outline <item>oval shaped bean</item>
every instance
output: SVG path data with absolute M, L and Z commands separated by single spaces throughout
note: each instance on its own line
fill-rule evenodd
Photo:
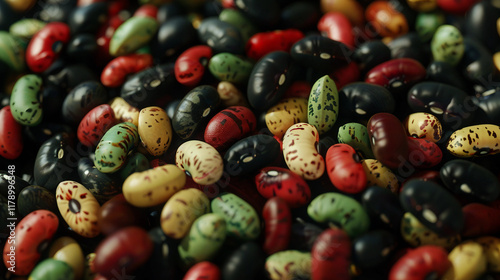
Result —
M 351 279 L 350 271 L 351 259 L 351 242 L 349 236 L 341 229 L 327 229 L 321 233 L 316 240 L 311 251 L 311 275 L 313 279 L 326 279 L 330 278 L 342 280 L 347 279 Z
M 481 123 L 487 123 L 491 124 L 500 125 L 500 90 L 489 90 L 477 95 L 473 99 L 474 104 L 477 105 L 480 112 L 476 116 Z
M 83 275 L 85 261 L 82 249 L 81 248 L 77 241 L 70 237 L 63 236 L 59 238 L 54 241 L 49 249 L 48 257 L 52 259 L 58 260 L 64 262 L 69 265 L 71 271 L 74 275 L 75 279 L 81 279 Z
M 408 116 L 403 123 L 408 134 L 410 136 L 417 138 L 425 139 L 436 143 L 441 139 L 443 132 L 442 126 L 439 120 L 433 115 L 428 113 L 422 112 L 413 113 Z
M 188 47 L 189 47 L 198 42 L 198 33 L 190 19 L 183 14 L 179 14 L 165 21 L 160 21 L 161 25 L 159 26 L 157 34 L 152 46 L 154 57 L 161 60 L 169 58 L 181 52 Z
M 377 34 L 383 37 L 388 37 L 392 38 L 400 36 L 407 33 L 409 29 L 409 24 L 407 19 L 401 12 L 397 10 L 391 2 L 385 1 L 374 1 L 369 4 L 366 8 L 365 13 L 366 20 L 372 25 L 375 30 Z
M 73 269 L 70 265 L 63 261 L 51 258 L 47 258 L 36 265 L 36 266 L 30 274 L 28 279 L 35 280 L 62 279 L 75 279 L 75 275 Z
M 99 142 L 103 135 L 113 126 L 117 124 L 117 120 L 115 116 L 114 112 L 110 105 L 106 104 L 101 105 L 97 106 L 88 112 L 82 119 L 78 127 L 77 134 L 79 141 L 84 145 L 90 147 L 96 146 Z
M 391 59 L 391 51 L 389 47 L 381 40 L 374 39 L 374 40 L 367 41 L 360 44 L 357 47 L 354 51 L 352 57 L 355 62 L 359 65 L 361 72 L 365 73 L 376 66 Z
M 250 61 L 248 58 L 240 57 L 231 53 L 223 52 L 224 53 L 219 53 L 211 57 L 208 64 L 208 68 L 213 76 L 222 81 L 226 81 L 237 84 L 243 84 L 247 82 L 250 75 L 254 66 L 254 62 Z
M 138 133 L 144 148 L 153 156 L 159 156 L 165 153 L 168 149 L 172 141 L 172 131 L 170 119 L 165 111 L 161 107 L 153 106 L 142 109 L 139 114 L 138 125 Z
M 426 74 L 426 70 L 421 63 L 416 60 L 409 58 L 395 58 L 380 64 L 369 71 L 366 75 L 365 82 L 383 86 L 390 90 L 394 90 L 411 85 L 424 79 Z
M 366 233 L 352 241 L 352 259 L 354 264 L 362 269 L 370 269 L 378 267 L 388 260 L 396 249 L 397 243 L 396 237 L 391 233 L 385 230 L 373 230 Z
M 360 153 L 363 158 L 366 159 L 374 158 L 370 143 L 371 143 L 368 132 L 367 127 L 359 123 L 351 123 L 353 122 L 342 125 L 339 129 L 337 139 L 339 143 L 347 144 L 356 150 L 356 152 Z
M 39 92 L 42 85 L 42 80 L 40 76 L 33 74 L 27 74 L 18 79 L 14 85 L 10 99 L 10 106 L 14 119 L 19 123 L 26 126 L 36 126 L 42 121 L 43 113 L 42 101 L 39 95 Z
M 256 119 L 254 113 L 249 108 L 241 106 L 231 106 L 219 112 L 210 120 L 205 129 L 204 138 L 205 142 L 211 145 L 218 150 L 229 148 L 233 143 L 241 139 L 256 129 Z
M 265 239 L 263 247 L 264 251 L 269 255 L 287 249 L 290 238 L 292 215 L 287 202 L 279 197 L 275 197 L 268 199 L 263 209 L 263 214 L 265 233 Z
M 318 35 L 309 35 L 298 41 L 291 47 L 290 52 L 291 57 L 299 64 L 306 67 L 310 67 L 326 74 L 347 65 L 349 62 L 349 55 L 351 52 L 349 48 L 341 42 L 330 39 L 330 38 Z
M 96 81 L 89 81 L 78 84 L 74 89 L 73 88 L 70 92 L 66 97 L 62 105 L 62 116 L 69 122 L 73 124 L 80 123 L 84 116 L 95 107 L 104 103 L 108 100 L 108 95 L 106 90 L 104 86 L 100 83 Z
M 236 86 L 231 83 L 224 81 L 222 81 L 218 83 L 217 90 L 218 93 L 222 104 L 226 107 L 233 106 L 241 106 L 250 107 L 247 100 L 242 91 L 237 88 L 236 87 Z
M 123 194 L 117 194 L 102 204 L 99 210 L 98 217 L 98 222 L 101 233 L 107 236 L 123 228 L 130 226 L 135 226 L 144 227 L 148 221 L 144 211 L 128 203 Z
M 448 250 L 450 250 L 456 246 L 461 240 L 460 234 L 453 235 L 449 236 L 441 236 L 421 223 L 415 216 L 408 212 L 406 212 L 401 222 L 401 230 L 400 230 L 402 238 L 413 247 L 418 247 L 428 245 L 440 246 Z
M 109 45 L 109 54 L 115 57 L 130 54 L 147 44 L 153 37 L 156 33 L 158 26 L 157 20 L 149 17 L 132 16 L 120 25 L 112 35 Z
M 265 264 L 265 268 L 268 273 L 268 277 L 273 280 L 286 279 L 303 278 L 307 279 L 311 277 L 312 269 L 312 260 L 311 253 L 307 252 L 302 252 L 294 250 L 285 250 L 273 254 L 269 256 L 266 260 Z
M 238 279 L 245 280 L 251 280 L 260 277 L 262 274 L 263 267 L 265 262 L 265 254 L 262 250 L 261 245 L 253 241 L 247 241 L 240 245 L 230 253 L 225 261 L 221 266 L 221 271 L 222 279 L 234 280 Z
M 219 19 L 230 24 L 234 26 L 239 30 L 242 37 L 243 42 L 248 42 L 249 38 L 253 35 L 258 32 L 258 30 L 254 23 L 241 11 L 237 9 L 228 9 L 226 8 L 219 12 Z
M 216 280 L 220 279 L 221 272 L 218 266 L 208 261 L 202 261 L 192 266 L 186 273 L 183 279 L 184 280 L 196 280 L 201 279 L 212 280 Z
M 447 146 L 447 150 L 455 156 L 464 158 L 489 155 L 493 155 L 500 152 L 500 126 L 488 124 L 484 124 L 482 125 L 469 126 L 455 131 L 449 138 Z
M 431 49 L 433 57 L 435 61 L 443 61 L 448 63 L 454 65 L 458 64 L 464 54 L 465 48 L 462 35 L 459 29 L 452 25 L 445 24 L 440 26 L 436 31 L 432 39 L 431 44 Z
M 366 210 L 369 215 L 373 218 L 375 218 L 395 230 L 399 230 L 402 218 L 403 218 L 404 212 L 399 202 L 398 196 L 390 191 L 390 190 L 382 187 L 369 185 L 369 186 L 363 193 L 361 199 L 362 204 Z
M 288 128 L 296 123 L 307 122 L 307 104 L 308 100 L 304 98 L 284 98 L 275 105 L 268 110 L 265 116 L 266 125 L 272 134 L 280 138 L 283 136 Z
M 70 40 L 70 28 L 65 22 L 49 22 L 32 37 L 26 49 L 26 62 L 31 71 L 38 73 L 43 72 L 49 68 L 58 57 L 63 48 Z
M 209 185 L 218 181 L 222 176 L 224 170 L 223 161 L 218 151 L 210 145 L 204 142 L 197 140 L 192 140 L 185 142 L 179 146 L 176 152 L 175 160 L 176 164 L 181 170 L 189 172 L 190 175 L 196 183 L 203 185 Z
M 422 246 L 408 252 L 401 257 L 392 267 L 389 274 L 389 280 L 415 280 L 424 279 L 430 275 L 435 275 L 439 277 L 443 276 L 452 265 L 445 250 L 441 247 L 430 245 Z
M 382 86 L 363 82 L 354 82 L 343 87 L 339 92 L 339 103 L 343 105 L 340 109 L 340 115 L 363 123 L 367 122 L 371 116 L 377 113 L 393 113 L 395 110 L 395 99 L 389 90 Z
M 209 212 L 210 208 L 210 203 L 208 197 L 201 191 L 197 189 L 191 188 L 182 190 L 173 195 L 167 202 L 162 209 L 160 221 L 163 232 L 168 236 L 172 238 L 179 239 L 185 237 L 194 221 L 199 217 Z
M 4 62 L 9 68 L 17 72 L 21 72 L 25 67 L 25 53 L 24 49 L 20 43 L 14 35 L 17 26 L 15 22 L 10 28 L 15 29 L 10 32 L 2 31 L 0 33 L 0 61 Z
M 334 81 L 327 75 L 325 75 L 317 80 L 312 87 L 308 102 L 308 123 L 315 126 L 319 133 L 323 134 L 330 130 L 334 125 L 337 119 L 339 112 L 339 95 Z
M 24 147 L 23 142 L 22 129 L 22 125 L 15 120 L 12 113 L 10 106 L 4 106 L 0 111 L 0 127 L 2 127 L 2 130 L 0 130 L 0 156 L 7 159 L 13 160 L 19 157 L 22 152 Z
M 312 200 L 307 209 L 308 215 L 314 220 L 321 223 L 330 222 L 338 224 L 349 236 L 353 238 L 367 231 L 370 224 L 370 219 L 361 204 L 354 199 L 345 195 L 338 193 L 328 192 L 330 193 L 323 193 Z
M 98 31 L 99 27 L 105 22 L 108 16 L 108 5 L 105 3 L 99 2 L 95 2 L 90 4 L 82 6 L 78 6 L 73 10 L 71 14 L 68 18 L 68 24 L 72 33 L 73 34 L 90 33 L 92 34 Z
M 317 149 L 319 139 L 319 135 L 315 127 L 306 123 L 299 123 L 290 127 L 286 132 L 283 138 L 283 153 L 286 163 L 290 169 L 295 173 L 307 180 L 315 180 L 323 175 L 325 168 L 325 163 L 323 158 L 319 153 Z
M 342 42 L 350 48 L 354 49 L 355 45 L 355 36 L 351 31 L 353 27 L 347 16 L 340 12 L 328 12 L 323 15 L 319 20 L 317 24 L 317 28 L 322 34 L 326 34 L 327 37 L 333 40 Z
M 130 151 L 138 144 L 139 136 L 137 130 L 137 128 L 134 124 L 127 122 L 115 125 L 108 130 L 101 139 L 95 150 L 95 155 L 94 164 L 98 170 L 104 173 L 111 173 L 117 171 L 123 166 Z
M 335 144 L 328 149 L 325 159 L 327 173 L 333 185 L 341 191 L 347 193 L 358 193 L 362 191 L 366 188 L 366 175 L 364 169 L 356 152 L 352 147 L 346 144 Z
M 408 161 L 414 166 L 418 168 L 430 168 L 435 166 L 439 164 L 443 157 L 441 150 L 437 144 L 426 139 L 417 139 L 409 136 L 407 137 L 409 149 L 409 154 Z
M 476 279 L 482 275 L 486 272 L 487 264 L 487 259 L 483 247 L 478 243 L 470 240 L 462 243 L 457 246 L 449 253 L 448 258 L 451 262 L 452 266 L 443 277 L 444 280 L 459 279 L 469 280 Z
M 244 49 L 245 43 L 242 38 L 240 31 L 236 27 L 231 24 L 214 17 L 202 20 L 198 28 L 198 36 L 201 42 L 209 46 L 216 53 L 228 52 L 234 54 L 244 54 Z
M 247 41 L 246 46 L 246 56 L 256 61 L 268 54 L 274 51 L 282 51 L 289 52 L 293 44 L 294 44 L 305 36 L 300 30 L 294 29 L 287 29 L 283 30 L 279 30 L 264 32 L 260 32 L 254 35 Z
M 488 236 L 484 236 L 475 239 L 474 241 L 481 245 L 486 256 L 487 262 L 487 271 L 497 272 L 500 271 L 500 254 L 498 254 L 500 247 L 500 240 L 498 237 Z
M 55 213 L 58 211 L 56 199 L 53 193 L 42 187 L 34 185 L 31 185 L 20 190 L 17 197 L 17 210 L 20 215 L 25 216 L 34 211 L 43 209 L 48 210 Z

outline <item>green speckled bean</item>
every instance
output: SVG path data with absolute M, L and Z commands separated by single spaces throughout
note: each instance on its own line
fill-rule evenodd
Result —
M 314 84 L 311 90 L 308 101 L 308 123 L 315 126 L 320 134 L 323 134 L 332 128 L 337 119 L 339 111 L 339 103 L 338 105 L 339 96 L 335 82 L 327 75 L 325 75 L 317 80 Z
M 420 38 L 423 42 L 427 42 L 431 40 L 439 26 L 443 25 L 445 22 L 445 17 L 443 13 L 439 11 L 434 11 L 432 12 L 421 12 L 417 14 L 415 25 L 415 28 Z
M 213 76 L 217 78 L 222 81 L 227 81 L 232 83 L 241 84 L 247 82 L 248 79 L 252 71 L 254 64 L 253 62 L 249 60 L 230 53 L 220 53 L 215 55 L 211 58 L 209 62 L 208 67 Z
M 178 247 L 179 256 L 183 266 L 187 268 L 199 262 L 209 260 L 219 249 L 225 240 L 226 234 L 226 223 L 223 217 L 213 213 L 207 213 L 196 219 L 192 225 L 188 235 L 184 237 Z
M 240 32 L 243 40 L 245 43 L 255 34 L 259 31 L 251 21 L 240 11 L 236 9 L 223 9 L 218 16 L 220 20 L 231 24 L 237 28 Z
M 17 72 L 22 72 L 25 68 L 25 51 L 21 43 L 20 39 L 9 33 L 5 31 L 0 31 L 0 60 L 4 62 L 11 69 Z
M 42 104 L 39 96 L 39 92 L 42 85 L 42 80 L 39 76 L 32 74 L 27 74 L 18 79 L 13 88 L 10 100 L 10 106 L 14 119 L 19 123 L 26 126 L 37 126 L 42 120 L 43 113 L 42 110 Z
M 9 32 L 13 35 L 23 39 L 28 40 L 32 38 L 32 36 L 46 25 L 46 23 L 40 20 L 32 18 L 24 18 L 12 24 L 9 29 Z
M 113 35 L 110 42 L 109 49 L 110 56 L 120 56 L 132 53 L 144 46 L 154 37 L 158 28 L 158 23 L 154 18 L 148 17 L 131 17 L 119 26 Z
M 310 279 L 311 275 L 311 264 L 312 258 L 310 252 L 302 252 L 294 250 L 287 250 L 272 254 L 266 259 L 265 268 L 268 274 L 269 278 L 274 280 L 291 279 Z
M 362 154 L 363 158 L 374 158 L 374 156 L 371 147 L 371 142 L 369 138 L 368 133 L 367 127 L 359 123 L 347 123 L 339 128 L 338 133 L 338 143 L 344 143 L 349 145 Z
M 309 216 L 314 220 L 321 223 L 328 222 L 332 222 L 338 225 L 347 232 L 350 237 L 353 238 L 367 231 L 369 227 L 370 223 L 369 217 L 361 204 L 351 197 L 338 193 L 329 192 L 320 195 L 310 202 L 307 211 Z
M 241 198 L 231 193 L 223 193 L 212 200 L 211 204 L 212 212 L 219 214 L 225 219 L 227 226 L 227 234 L 238 238 L 248 240 L 257 238 L 260 233 L 260 224 L 259 217 L 254 208 Z
M 129 153 L 138 143 L 139 139 L 137 126 L 129 122 L 125 122 L 116 125 L 109 129 L 103 136 L 95 150 L 95 155 L 94 164 L 98 170 L 104 173 L 111 173 L 117 171 L 124 165 Z
M 446 236 L 442 237 L 428 228 L 419 221 L 415 216 L 408 212 L 406 212 L 403 217 L 401 224 L 401 235 L 405 241 L 409 243 L 411 246 L 416 247 L 427 245 L 431 245 L 440 246 L 448 250 L 450 250 L 458 244 L 459 244 L 461 240 L 460 235 Z
M 75 279 L 73 268 L 65 262 L 50 258 L 48 258 L 37 264 L 35 268 L 31 272 L 28 279 L 31 280 L 48 280 L 61 279 L 70 280 Z
M 431 42 L 431 50 L 435 61 L 443 61 L 448 63 L 452 65 L 456 65 L 461 59 L 464 53 L 465 48 L 462 35 L 460 31 L 455 27 L 451 25 L 441 25 L 436 31 Z

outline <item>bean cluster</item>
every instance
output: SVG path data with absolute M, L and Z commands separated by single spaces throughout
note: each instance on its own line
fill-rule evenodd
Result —
M 0 238 L 3 250 L 0 279 L 186 279 L 392 279 L 500 279 L 500 129 L 500 4 L 495 0 L 293 0 L 1 0 L 0 7 Z

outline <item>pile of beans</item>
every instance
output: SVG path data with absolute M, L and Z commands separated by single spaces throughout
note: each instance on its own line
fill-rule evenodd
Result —
M 0 2 L 0 215 L 3 258 L 0 279 L 240 279 L 462 279 L 500 279 L 500 120 L 500 2 L 496 0 L 323 0 L 319 1 L 255 0 L 4 0 Z

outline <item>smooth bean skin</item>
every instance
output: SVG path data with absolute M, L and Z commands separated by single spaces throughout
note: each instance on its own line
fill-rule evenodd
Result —
M 268 28 L 277 25 L 278 21 L 280 17 L 280 8 L 279 4 L 277 0 L 272 0 L 268 1 L 264 0 L 258 0 L 254 1 L 246 0 L 236 1 L 234 3 L 237 9 L 250 19 L 250 21 L 261 27 Z
M 429 275 L 435 274 L 439 277 L 443 276 L 452 265 L 448 258 L 447 252 L 441 247 L 430 245 L 422 246 L 410 251 L 401 257 L 392 267 L 390 271 L 389 278 L 391 280 L 411 280 L 424 279 Z
M 497 253 L 499 249 L 500 244 L 500 240 L 498 237 L 488 236 L 485 236 L 477 238 L 474 241 L 481 245 L 486 256 L 487 262 L 487 271 L 498 272 L 500 269 L 500 255 Z
M 429 54 L 430 52 L 424 42 L 423 43 L 416 32 L 411 32 L 393 39 L 388 44 L 391 51 L 391 58 L 409 58 L 414 59 L 420 62 L 424 66 L 429 63 Z
M 334 186 L 341 191 L 347 193 L 358 193 L 363 191 L 366 187 L 366 175 L 364 169 L 354 148 L 346 144 L 335 144 L 328 149 L 325 159 L 326 166 L 326 170 L 331 181 Z
M 2 129 L 0 132 L 0 156 L 4 158 L 12 160 L 18 158 L 21 154 L 24 147 L 23 142 L 22 129 L 22 125 L 17 122 L 13 116 L 10 106 L 4 106 L 0 111 L 0 126 Z
M 101 73 L 100 80 L 103 85 L 109 87 L 118 87 L 122 85 L 125 81 L 128 75 L 133 74 L 150 67 L 153 65 L 153 57 L 149 54 L 130 54 L 117 57 L 110 61 L 105 67 Z
M 224 169 L 223 161 L 218 151 L 212 146 L 202 141 L 196 140 L 190 140 L 180 145 L 176 151 L 175 160 L 176 165 L 183 171 L 187 171 L 196 183 L 203 185 L 209 185 L 217 182 L 222 177 Z
M 58 210 L 55 196 L 45 188 L 36 185 L 32 185 L 22 189 L 19 193 L 17 197 L 17 210 L 19 214 L 23 217 L 34 211 L 44 209 L 56 213 Z
M 404 86 L 409 86 L 425 78 L 426 70 L 421 63 L 416 60 L 409 58 L 395 58 L 380 64 L 370 70 L 365 77 L 365 82 L 383 86 L 392 91 Z
M 487 123 L 491 124 L 500 125 L 500 90 L 490 90 L 482 93 L 483 94 L 476 95 L 473 99 L 474 104 L 478 107 L 478 111 L 476 114 L 476 118 L 482 123 Z
M 437 28 L 445 23 L 445 18 L 444 14 L 440 11 L 428 11 L 426 12 L 422 12 L 417 14 L 415 24 L 415 30 L 419 36 L 420 39 L 424 42 L 429 42 L 432 38 Z
M 121 179 L 116 176 L 115 174 L 103 173 L 96 169 L 93 162 L 89 157 L 83 157 L 78 160 L 78 170 L 79 182 L 87 188 L 94 196 L 98 201 L 101 204 L 121 192 Z
M 59 55 L 64 45 L 68 44 L 70 37 L 70 28 L 65 22 L 51 22 L 47 24 L 32 37 L 26 50 L 26 62 L 30 70 L 36 73 L 40 73 L 45 71 L 52 65 Z
M 310 67 L 319 71 L 325 74 L 330 73 L 335 70 L 347 65 L 349 62 L 349 55 L 350 51 L 349 47 L 338 41 L 335 41 L 329 38 L 317 35 L 309 35 L 298 41 L 291 47 L 290 52 L 291 57 L 299 64 L 306 67 Z
M 376 159 L 386 166 L 392 169 L 398 168 L 408 160 L 409 150 L 406 133 L 402 124 L 396 116 L 388 113 L 377 113 L 370 118 L 367 125 L 368 133 L 371 140 L 373 155 L 374 153 Z
M 409 29 L 409 25 L 407 20 L 403 14 L 394 8 L 390 2 L 382 1 L 374 1 L 367 6 L 365 11 L 365 15 L 366 19 L 374 28 L 377 33 L 384 37 L 392 37 L 390 38 L 398 37 L 402 35 L 407 33 Z
M 352 243 L 352 261 L 354 264 L 362 269 L 366 269 L 375 268 L 387 261 L 395 250 L 397 245 L 397 241 L 395 237 L 391 232 L 384 230 L 372 230 L 353 240 Z
M 240 57 L 231 53 L 223 52 L 224 53 L 219 53 L 211 57 L 208 64 L 208 68 L 213 76 L 222 81 L 226 81 L 237 84 L 244 84 L 248 79 L 252 71 L 254 64 L 254 62 L 246 58 Z
M 77 134 L 79 141 L 84 145 L 90 147 L 96 146 L 104 134 L 113 126 L 117 124 L 117 121 L 113 110 L 109 104 L 101 104 L 103 105 L 96 106 L 85 115 L 80 122 L 78 127 Z
M 152 49 L 155 58 L 161 61 L 180 53 L 185 49 L 193 45 L 197 40 L 198 35 L 196 30 L 190 21 L 186 16 L 180 14 L 164 21 L 160 21 L 160 23 L 156 37 L 153 41 Z
M 366 159 L 361 161 L 362 162 L 367 178 L 367 185 L 370 186 L 374 185 L 385 188 L 396 194 L 399 193 L 399 184 L 398 179 L 394 173 L 390 169 L 384 165 L 380 161 L 373 159 Z
M 252 36 L 259 31 L 255 25 L 241 10 L 235 9 L 226 8 L 219 12 L 219 20 L 223 21 L 233 25 L 239 30 L 242 37 L 243 42 L 248 42 L 251 36 Z
M 460 89 L 467 87 L 466 82 L 462 77 L 457 68 L 450 64 L 446 62 L 442 61 L 433 61 L 426 67 L 427 73 L 427 80 L 447 84 L 453 86 Z
M 495 72 L 495 65 L 491 57 L 490 51 L 482 44 L 475 39 L 465 36 L 464 39 L 465 50 L 462 58 L 457 66 L 463 77 L 465 77 L 467 82 L 473 84 L 475 90 L 479 92 L 489 89 L 489 83 L 484 84 L 484 80 L 489 81 L 497 80 L 497 78 L 492 77 L 491 74 Z
M 500 194 L 500 183 L 497 177 L 490 171 L 481 165 L 468 161 L 460 159 L 447 161 L 440 169 L 440 177 L 444 184 L 455 193 L 460 194 L 464 194 L 470 197 L 481 199 L 479 200 L 490 202 L 496 200 Z
M 346 232 L 341 229 L 327 229 L 321 233 L 316 240 L 311 251 L 311 275 L 313 279 L 330 279 L 332 278 L 342 280 L 347 279 L 351 279 L 350 273 L 351 255 L 351 241 Z
M 368 214 L 373 218 L 377 219 L 388 226 L 393 229 L 399 229 L 402 218 L 403 218 L 404 212 L 400 204 L 399 203 L 398 196 L 393 193 L 389 190 L 378 186 L 369 186 L 363 193 L 361 199 L 362 204 Z
M 368 121 L 370 117 L 377 113 L 383 113 L 381 112 L 392 113 L 395 111 L 395 100 L 390 91 L 382 86 L 363 82 L 356 82 L 344 86 L 339 92 L 339 103 L 342 104 L 340 111 L 340 116 L 353 119 L 353 121 L 364 123 Z
M 153 156 L 159 156 L 165 153 L 171 145 L 173 135 L 172 134 L 172 129 L 170 119 L 162 108 L 155 106 L 147 107 L 141 110 L 139 114 L 138 125 L 138 133 L 143 147 Z
M 40 76 L 33 74 L 27 74 L 17 80 L 12 91 L 10 102 L 10 106 L 13 117 L 18 123 L 27 126 L 35 126 L 41 123 L 43 115 L 42 101 L 39 95 L 40 89 L 42 86 L 42 80 Z
M 109 46 L 109 54 L 116 57 L 133 53 L 140 48 L 146 45 L 151 40 L 158 30 L 158 24 L 155 19 L 148 17 L 143 17 L 135 16 L 128 19 L 119 26 L 113 34 Z
M 236 27 L 231 24 L 214 17 L 203 19 L 200 24 L 198 30 L 198 36 L 200 40 L 203 44 L 207 45 L 212 49 L 214 53 L 218 53 L 227 52 L 234 54 L 243 54 L 244 52 L 245 43 L 242 38 L 240 31 Z
M 290 239 L 290 235 L 292 220 L 292 215 L 287 202 L 279 197 L 274 197 L 269 199 L 268 199 L 263 209 L 263 214 L 265 233 L 265 239 L 263 247 L 264 252 L 269 255 L 279 251 L 286 250 Z
M 91 33 L 95 33 L 99 28 L 106 20 L 108 16 L 108 4 L 100 2 L 96 2 L 91 4 L 83 6 L 79 6 L 73 10 L 69 18 L 68 24 L 72 34 Z
M 183 279 L 184 280 L 196 280 L 201 279 L 212 280 L 216 280 L 220 279 L 221 272 L 218 266 L 208 261 L 204 261 L 196 264 L 191 267 L 186 273 Z
M 355 49 L 352 56 L 353 60 L 357 63 L 363 73 L 367 72 L 376 66 L 387 61 L 391 60 L 391 51 L 387 45 L 383 41 L 379 40 L 371 40 L 358 45 Z
M 478 40 L 493 53 L 498 50 L 498 47 L 500 43 L 500 36 L 498 36 L 498 31 L 495 23 L 500 15 L 500 9 L 490 1 L 478 1 L 471 7 L 466 16 L 466 24 L 464 24 L 464 33 L 471 37 L 475 38 Z
M 462 232 L 462 236 L 467 237 L 475 237 L 487 235 L 492 235 L 497 234 L 500 230 L 500 222 L 496 218 L 500 214 L 500 210 L 480 203 L 472 203 L 465 205 L 462 209 L 463 213 L 465 222 L 464 228 Z
M 417 139 L 409 136 L 407 137 L 409 149 L 409 163 L 418 168 L 430 168 L 438 165 L 441 161 L 443 157 L 442 151 L 437 144 L 426 139 Z
M 220 150 L 229 148 L 232 144 L 248 135 L 256 129 L 256 119 L 254 113 L 249 108 L 242 106 L 231 106 L 219 112 L 210 120 L 205 129 L 204 138 L 205 142 Z
M 136 107 L 132 106 L 126 101 L 122 98 L 120 97 L 114 97 L 109 103 L 109 104 L 113 111 L 117 120 L 121 122 L 129 122 L 137 126 L 138 124 L 139 111 Z
M 343 43 L 349 47 L 353 49 L 355 45 L 355 36 L 351 31 L 353 27 L 347 16 L 342 13 L 338 12 L 330 12 L 324 14 L 319 20 L 317 24 L 317 28 L 322 34 L 326 34 L 327 37 L 333 40 L 339 41 Z
M 99 227 L 102 234 L 108 236 L 123 228 L 130 226 L 134 226 L 143 227 L 146 223 L 147 218 L 143 211 L 127 202 L 123 194 L 117 194 L 102 204 L 99 210 L 97 218 Z
M 88 81 L 78 85 L 68 94 L 64 100 L 62 107 L 62 114 L 65 119 L 68 123 L 76 124 L 80 123 L 84 116 L 90 111 L 97 106 L 103 104 L 108 100 L 108 96 L 107 92 L 105 88 L 101 83 L 94 81 Z
M 329 131 L 334 125 L 338 117 L 339 111 L 339 95 L 334 81 L 327 75 L 325 75 L 317 80 L 313 85 L 308 101 L 308 123 L 315 126 L 320 135 Z
M 293 75 L 295 71 L 294 61 L 288 52 L 281 51 L 274 51 L 264 56 L 255 64 L 248 81 L 247 92 L 247 97 L 250 104 L 255 110 L 266 110 L 275 105 L 283 96 L 291 84 Z
M 294 250 L 285 250 L 273 254 L 267 257 L 265 264 L 265 268 L 268 273 L 268 277 L 273 280 L 285 279 L 302 278 L 310 278 L 312 270 L 312 258 L 310 252 L 302 252 Z
M 434 142 L 439 142 L 439 141 L 443 135 L 443 130 L 442 126 L 440 122 L 434 115 L 428 113 L 421 112 L 417 113 L 413 113 L 408 116 L 403 123 L 408 135 L 415 138 L 424 139 Z
M 400 201 L 405 211 L 412 213 L 416 217 L 426 226 L 440 235 L 445 236 L 450 236 L 461 232 L 464 228 L 465 221 L 464 216 L 459 203 L 456 199 L 439 185 L 431 181 L 424 181 L 417 179 L 413 179 L 405 183 L 400 195 Z
M 294 29 L 288 29 L 284 30 L 280 30 L 265 32 L 261 32 L 254 35 L 246 42 L 245 50 L 247 57 L 257 61 L 261 58 L 270 53 L 276 51 L 280 51 L 289 52 L 293 44 L 294 44 L 298 41 L 304 37 L 304 35 L 300 30 Z
M 237 88 L 234 84 L 224 81 L 220 81 L 217 86 L 217 91 L 219 95 L 221 102 L 224 107 L 237 106 L 241 106 L 250 107 L 246 98 L 242 91 Z
M 24 70 L 25 66 L 24 67 L 25 61 L 25 53 L 24 49 L 20 43 L 16 39 L 13 32 L 0 31 L 0 60 L 6 64 L 8 68 L 13 70 L 17 72 Z M 15 26 L 11 28 L 18 28 Z
M 47 258 L 36 265 L 36 266 L 33 270 L 29 275 L 29 279 L 34 280 L 39 280 L 60 279 L 66 279 L 70 280 L 75 279 L 75 274 L 71 266 L 65 262 L 57 259 Z
M 284 98 L 275 105 L 268 110 L 265 116 L 266 125 L 272 134 L 280 138 L 284 135 L 287 129 L 291 126 L 297 123 L 303 122 L 307 122 L 307 106 L 308 100 L 305 98 Z
M 460 234 L 449 236 L 441 236 L 424 225 L 418 220 L 415 216 L 408 212 L 406 212 L 401 222 L 401 230 L 400 230 L 402 238 L 413 247 L 418 247 L 428 245 L 440 246 L 448 250 L 450 250 L 456 246 L 461 240 Z
M 118 170 L 123 166 L 130 151 L 137 146 L 139 138 L 137 128 L 134 124 L 127 122 L 115 125 L 108 130 L 101 139 L 95 150 L 95 155 L 94 164 L 98 170 L 104 173 L 112 173 Z
M 469 240 L 470 241 L 465 241 L 457 246 L 449 253 L 448 257 L 452 264 L 451 269 L 444 275 L 442 279 L 446 280 L 457 279 L 465 279 L 463 280 L 472 279 L 476 279 L 485 273 L 487 268 L 487 259 L 483 247 L 479 243 Z
M 75 279 L 81 279 L 83 275 L 84 265 L 85 261 L 83 252 L 80 246 L 76 240 L 70 237 L 63 236 L 55 240 L 55 242 L 50 246 L 48 255 L 50 258 L 64 262 L 71 267 L 70 271 L 74 274 Z
M 449 138 L 447 146 L 447 150 L 452 154 L 458 157 L 466 158 L 496 154 L 500 152 L 500 127 L 496 125 L 485 124 L 481 125 L 469 126 L 455 131 Z
M 347 123 L 343 125 L 339 128 L 338 133 L 337 139 L 339 143 L 347 144 L 354 148 L 356 152 L 360 153 L 363 158 L 374 158 L 373 151 L 372 153 L 367 127 L 359 123 Z
M 247 241 L 240 245 L 229 254 L 220 267 L 222 279 L 235 280 L 250 280 L 260 278 L 263 273 L 261 272 L 265 262 L 265 254 L 262 249 L 260 244 L 252 241 Z
M 197 86 L 201 81 L 206 70 L 206 67 L 212 57 L 212 50 L 210 47 L 203 45 L 197 45 L 187 49 L 179 55 L 175 62 L 175 68 L 174 68 L 176 80 L 180 83 L 186 86 L 191 87 Z
M 280 155 L 281 153 L 280 144 L 276 139 L 271 136 L 263 134 L 258 134 L 243 138 L 228 148 L 224 155 L 224 169 L 230 176 L 237 176 L 251 173 L 257 171 L 261 168 L 265 167 L 268 163 L 276 161 L 276 159 L 281 159 Z
M 321 223 L 329 222 L 333 222 L 339 225 L 352 238 L 356 237 L 368 230 L 370 224 L 370 220 L 366 211 L 359 202 L 354 199 L 343 194 L 330 192 L 328 193 L 323 193 L 312 200 L 307 209 L 308 215 L 314 220 Z M 351 213 L 346 216 L 345 213 Z

